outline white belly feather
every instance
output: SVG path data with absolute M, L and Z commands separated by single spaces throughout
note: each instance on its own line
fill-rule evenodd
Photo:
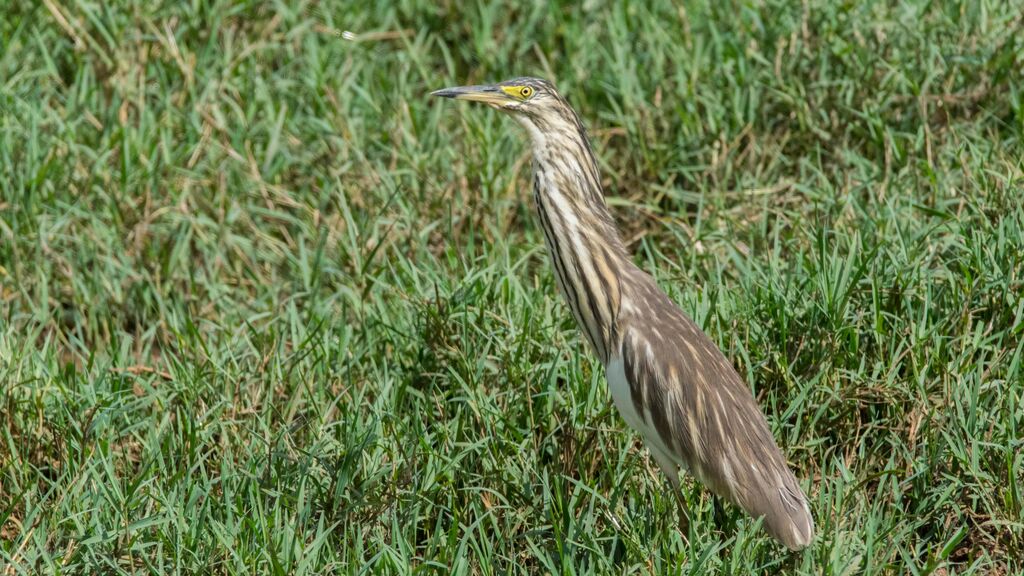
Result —
M 672 459 L 676 465 L 680 464 L 667 447 L 652 424 L 653 420 L 649 408 L 643 418 L 637 411 L 633 402 L 629 383 L 626 376 L 621 355 L 614 355 L 606 366 L 606 375 L 613 402 L 627 424 L 639 433 L 647 446 L 653 450 L 660 459 L 663 455 Z

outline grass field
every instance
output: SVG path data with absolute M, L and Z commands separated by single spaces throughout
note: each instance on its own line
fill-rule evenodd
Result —
M 1024 559 L 1024 2 L 651 1 L 575 3 L 186 1 L 0 0 L 0 574 L 749 574 L 1022 574 Z M 553 78 L 590 128 L 611 205 L 636 260 L 717 341 L 753 389 L 811 500 L 819 534 L 808 551 L 787 554 L 733 507 L 720 508 L 693 482 L 684 491 L 694 517 L 686 540 L 678 533 L 675 503 L 652 459 L 611 406 L 601 367 L 586 349 L 556 289 L 530 202 L 529 154 L 518 125 L 490 110 L 427 98 L 430 89 L 527 74 Z

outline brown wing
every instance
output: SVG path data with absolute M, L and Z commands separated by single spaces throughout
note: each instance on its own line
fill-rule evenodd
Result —
M 621 351 L 623 366 L 635 409 L 656 432 L 669 453 L 715 493 L 737 504 L 753 517 L 764 517 L 764 526 L 778 540 L 793 550 L 805 547 L 814 535 L 813 521 L 805 497 L 774 439 L 763 414 L 748 388 L 715 344 L 655 285 L 641 292 L 642 298 L 633 300 L 624 319 Z

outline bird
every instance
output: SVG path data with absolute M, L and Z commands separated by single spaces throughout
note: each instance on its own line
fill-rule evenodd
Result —
M 808 547 L 814 535 L 814 523 L 808 501 L 776 441 L 749 387 L 710 337 L 659 287 L 654 278 L 633 262 L 605 200 L 598 165 L 583 124 L 572 106 L 547 79 L 520 77 L 493 84 L 452 87 L 431 92 L 432 96 L 482 103 L 513 117 L 528 134 L 533 160 L 533 200 L 558 287 L 591 350 L 603 365 L 612 402 L 627 424 L 637 431 L 677 496 L 683 514 L 687 514 L 680 492 L 680 471 L 687 471 L 716 495 L 737 505 L 753 518 L 763 518 L 762 525 L 770 535 L 793 552 Z

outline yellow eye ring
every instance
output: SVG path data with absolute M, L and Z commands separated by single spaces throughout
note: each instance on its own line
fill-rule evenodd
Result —
M 533 94 L 533 91 L 532 87 L 528 86 L 523 86 L 520 91 L 520 95 L 524 98 L 528 98 L 529 97 Z

